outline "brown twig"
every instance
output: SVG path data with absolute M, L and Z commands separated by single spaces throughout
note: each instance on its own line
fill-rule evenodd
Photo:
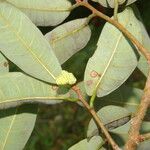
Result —
M 127 143 L 126 144 L 126 150 L 133 150 L 136 148 L 139 141 L 139 139 L 138 139 L 140 135 L 139 131 L 143 120 L 148 108 L 150 104 L 150 72 L 149 74 L 144 91 L 144 92 L 139 108 L 136 113 L 134 118 L 132 119 L 130 132 L 129 133 L 129 138 Z M 93 14 L 94 14 L 110 23 L 116 27 L 118 29 L 134 44 L 140 52 L 144 55 L 150 65 L 150 54 L 149 52 L 127 29 L 114 19 L 112 19 L 106 15 L 102 13 L 89 4 L 87 0 L 76 0 L 77 3 L 76 6 L 84 6 L 93 12 Z M 95 119 L 97 123 L 99 122 L 99 119 L 97 117 L 95 118 L 96 115 L 95 114 L 91 108 L 88 105 L 84 99 L 80 99 L 87 108 Z M 110 142 L 114 141 L 113 140 L 112 138 L 108 136 L 105 137 L 110 138 L 112 141 L 108 141 Z M 101 123 L 101 121 L 99 125 L 102 129 Z M 106 129 L 102 132 L 106 131 L 106 133 L 108 133 Z M 112 143 L 112 147 L 113 145 L 115 143 Z M 98 119 L 97 121 L 96 118 Z
M 79 99 L 83 104 L 92 116 L 93 118 L 96 122 L 98 126 L 99 126 L 103 133 L 106 137 L 111 146 L 112 146 L 113 150 L 121 150 L 112 138 L 109 133 L 105 127 L 103 123 L 100 119 L 99 117 L 93 108 L 90 107 L 90 106 L 85 99 L 84 99 L 80 90 L 77 86 L 73 86 L 72 88 L 77 94 Z
M 150 54 L 146 48 L 144 48 L 142 44 L 128 31 L 124 26 L 114 19 L 112 19 L 106 15 L 102 13 L 96 9 L 85 0 L 81 1 L 82 0 L 77 0 L 77 6 L 84 6 L 90 10 L 97 16 L 105 20 L 113 25 L 118 29 L 132 42 L 145 57 L 148 61 L 149 63 L 150 61 Z
M 138 142 L 140 142 L 139 139 L 139 135 L 140 135 L 139 131 L 143 120 L 148 108 L 150 104 L 150 72 L 145 86 L 144 93 L 142 97 L 141 102 L 137 111 L 135 115 L 132 119 L 131 123 L 131 127 L 129 133 L 129 138 L 127 143 L 126 144 L 126 150 L 134 150 L 137 146 Z

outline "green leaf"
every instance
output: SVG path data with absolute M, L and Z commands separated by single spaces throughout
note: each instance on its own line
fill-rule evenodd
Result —
M 56 83 L 55 79 L 56 81 L 57 76 L 59 76 L 61 72 L 61 68 L 59 63 L 52 50 L 49 44 L 45 39 L 41 33 L 27 17 L 20 11 L 16 8 L 4 2 L 1 2 L 0 5 L 0 48 L 1 52 L 25 72 L 35 77 L 48 82 L 52 83 Z
M 120 106 L 126 108 L 129 112 L 133 113 L 137 110 L 138 106 L 140 103 L 141 98 L 143 94 L 143 91 L 139 89 L 130 87 L 124 85 L 120 87 L 116 90 L 110 94 L 106 96 L 101 98 L 97 98 L 95 102 L 95 106 L 96 110 L 98 110 L 103 107 L 109 105 L 113 105 Z
M 134 12 L 140 21 L 140 23 L 139 21 L 142 33 L 142 43 L 145 48 L 149 51 L 150 51 L 150 38 L 148 33 L 143 22 L 143 20 L 139 11 L 137 7 L 135 6 L 137 5 L 133 5 Z M 146 59 L 143 55 L 143 54 L 140 53 L 141 56 L 140 57 L 138 64 L 138 66 L 137 66 L 140 71 L 147 77 L 148 75 L 149 66 Z
M 48 0 L 34 0 L 36 1 L 30 0 L 8 0 L 6 1 L 13 5 L 17 7 L 25 13 L 33 22 L 34 23 L 39 26 L 54 26 L 59 24 L 65 20 L 69 15 L 71 10 L 71 3 L 67 0 L 56 0 L 52 1 Z
M 85 76 L 84 80 L 87 93 L 90 96 L 97 91 L 97 96 L 100 97 L 107 95 L 116 89 L 123 84 L 132 73 L 136 67 L 137 65 L 137 55 L 135 47 L 131 44 L 128 40 L 117 28 L 112 25 L 108 23 L 106 23 L 103 29 L 97 45 L 97 49 L 94 54 L 89 60 L 85 71 Z M 140 42 L 141 40 L 141 29 L 139 23 L 139 22 L 136 18 L 131 8 L 126 8 L 123 12 L 118 14 L 118 18 L 120 23 L 136 37 Z
M 23 149 L 31 134 L 36 120 L 37 106 L 27 105 L 26 106 L 18 107 L 12 109 L 0 110 L 0 150 L 19 150 Z
M 15 150 L 19 150 L 23 149 L 31 134 L 34 127 L 35 122 L 36 118 L 36 114 L 38 111 L 38 107 L 36 106 L 28 105 L 26 106 L 13 108 L 11 109 L 0 110 L 0 150 L 10 150 L 14 149 Z M 7 60 L 0 54 L 0 62 L 1 66 L 0 73 L 1 74 L 0 76 L 4 74 L 8 74 L 9 68 Z M 13 85 L 9 86 L 5 85 L 3 85 L 8 87 L 8 89 L 6 90 L 4 87 L 4 90 L 8 91 L 9 91 L 11 87 L 14 88 Z M 0 93 L 0 103 L 2 97 Z M 2 86 L 0 83 L 0 87 Z M 1 92 L 1 87 L 0 90 Z M 10 83 L 8 84 L 10 85 Z
M 150 38 L 147 31 L 146 30 L 146 29 L 143 23 L 141 22 L 140 21 L 142 33 L 142 43 L 144 47 L 150 51 Z M 149 66 L 146 59 L 142 54 L 141 56 L 138 63 L 138 67 L 141 72 L 147 77 L 148 75 Z
M 114 4 L 115 6 L 114 1 L 115 0 L 92 0 L 92 1 L 100 3 L 101 5 L 105 7 L 109 7 L 114 8 Z M 119 5 L 126 4 L 124 5 L 129 5 L 135 2 L 137 0 L 118 0 L 119 4 Z
M 90 141 L 87 140 L 89 139 L 85 139 L 81 141 L 74 145 L 70 148 L 67 150 L 105 150 L 102 146 L 104 143 L 101 137 L 99 136 L 94 136 L 94 137 L 90 139 Z
M 146 141 L 140 143 L 138 146 L 137 150 L 149 150 L 150 146 L 150 140 L 146 140 Z
M 113 134 L 113 136 L 118 144 L 121 146 L 123 146 L 127 140 L 129 135 L 130 123 L 131 121 L 127 123 L 126 124 L 115 129 L 109 131 Z M 146 132 L 150 132 L 150 122 L 143 122 L 141 129 L 141 134 Z
M 10 71 L 9 70 L 9 65 L 7 60 L 0 52 L 0 74 L 3 73 Z
M 58 59 L 61 64 L 62 64 L 67 60 L 74 54 L 86 46 L 86 45 L 90 39 L 91 35 L 91 31 L 90 28 L 87 23 L 88 23 L 88 18 L 84 18 L 82 19 L 78 19 L 68 22 L 57 27 L 53 30 L 45 35 L 46 38 L 52 47 L 54 51 L 54 52 Z
M 0 103 L 0 109 L 5 109 L 7 108 L 19 106 L 19 105 L 27 103 L 38 103 L 49 104 L 53 104 L 57 103 L 62 101 L 60 100 L 68 99 L 66 98 L 70 96 L 66 93 L 66 91 L 61 90 L 56 86 L 52 86 L 50 85 L 37 80 L 21 73 L 8 73 L 0 75 L 0 98 L 1 96 Z
M 68 60 L 62 65 L 63 69 L 68 70 L 66 71 L 72 72 L 75 76 L 76 77 L 81 81 L 83 80 L 85 68 L 89 58 L 92 56 L 97 46 L 96 45 L 101 31 L 103 26 L 103 24 L 98 27 L 94 24 L 96 24 L 95 22 L 91 22 L 90 25 L 89 25 L 92 32 L 91 38 L 87 45 L 80 51 L 75 54 Z M 96 21 L 97 23 L 97 20 Z
M 23 106 L 20 107 L 21 104 L 25 104 L 27 103 L 31 104 L 33 103 L 54 104 L 62 101 L 57 99 L 61 98 L 59 99 L 67 98 L 69 94 L 64 94 L 67 92 L 65 91 L 60 90 L 57 86 L 52 86 L 37 80 L 21 73 L 7 73 L 5 74 L 0 75 L 0 109 L 4 109 L 0 111 L 1 112 L 0 127 L 2 132 L 0 132 L 0 149 L 4 150 L 5 149 L 9 150 L 13 149 L 18 150 L 23 149 L 23 148 L 29 137 L 33 129 L 35 122 L 36 116 L 35 114 L 37 113 L 38 109 L 36 105 L 32 106 L 31 105 Z M 14 106 L 18 106 L 16 108 L 10 109 L 5 109 L 7 108 L 16 107 Z M 62 94 L 63 96 L 60 95 Z M 31 113 L 36 113 L 34 114 Z
M 126 123 L 130 120 L 130 117 L 131 113 L 124 108 L 122 107 L 110 105 L 111 106 L 106 106 L 101 109 L 97 112 L 98 116 L 102 119 L 101 120 L 104 124 L 106 128 L 110 130 L 110 129 L 117 128 L 117 127 L 122 125 Z M 89 138 L 98 134 L 98 130 L 99 131 L 96 124 L 95 123 L 93 119 L 91 119 L 90 124 L 89 122 L 87 133 L 87 137 Z

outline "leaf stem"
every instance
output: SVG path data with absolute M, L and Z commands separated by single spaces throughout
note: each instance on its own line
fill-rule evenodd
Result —
M 143 47 L 143 46 L 130 32 L 121 24 L 117 21 L 113 19 L 112 19 L 106 15 L 96 9 L 86 1 L 82 1 L 76 4 L 79 6 L 84 6 L 90 10 L 97 16 L 105 20 L 113 25 L 123 33 L 135 46 L 135 48 L 136 46 L 138 50 L 144 55 L 148 62 L 150 62 L 150 54 L 147 49 Z
M 119 5 L 118 0 L 114 0 L 115 7 L 114 8 L 114 18 L 117 22 L 118 21 L 118 17 L 117 16 Z
M 92 116 L 94 120 L 95 120 L 97 124 L 100 128 L 107 139 L 108 141 L 111 145 L 113 149 L 114 150 L 121 150 L 119 147 L 112 138 L 109 133 L 105 127 L 103 123 L 95 111 L 93 107 L 91 108 L 90 106 L 85 99 L 84 99 L 80 90 L 77 86 L 73 86 L 72 88 L 77 94 L 79 99 L 83 104 L 85 107 L 89 112 Z
M 94 103 L 96 96 L 97 92 L 97 88 L 95 89 L 94 90 L 92 96 L 90 100 L 90 107 L 93 108 L 94 107 Z
M 117 28 L 123 33 L 124 33 L 124 36 L 125 34 L 128 39 L 129 37 L 129 39 L 138 49 L 146 58 L 149 63 L 150 61 L 150 54 L 147 49 L 143 47 L 143 46 L 129 31 L 117 21 L 113 19 L 112 19 L 106 15 L 102 13 L 96 9 L 86 1 L 85 0 L 81 1 L 77 1 L 79 2 L 75 4 L 79 6 L 84 6 L 92 11 L 93 13 L 94 14 L 99 17 L 107 21 L 113 25 Z M 93 107 L 93 105 L 96 95 L 97 89 L 95 89 L 92 96 L 90 100 L 90 106 Z
M 142 97 L 141 102 L 137 111 L 135 115 L 132 119 L 131 126 L 129 134 L 129 138 L 126 144 L 125 149 L 128 150 L 132 150 L 136 149 L 137 145 L 139 141 L 138 138 L 140 134 L 139 133 L 140 128 L 145 115 L 150 104 L 150 72 L 149 74 L 144 91 L 144 93 Z M 77 0 L 77 5 L 80 6 L 84 6 L 90 10 L 92 11 L 92 13 L 105 20 L 113 25 L 123 33 L 134 45 L 140 52 L 144 55 L 148 62 L 149 65 L 150 63 L 150 54 L 148 50 L 131 34 L 128 30 L 117 21 L 114 19 L 112 19 L 106 15 L 102 13 L 96 9 L 85 0 L 81 1 L 82 0 Z M 80 99 L 85 106 L 95 119 L 96 121 L 103 131 L 105 135 L 109 141 L 110 144 L 111 142 L 112 147 L 115 148 L 113 144 L 113 139 L 111 138 L 107 130 L 102 128 L 101 122 L 99 118 L 97 118 L 97 113 L 96 115 L 94 110 L 93 112 L 93 108 L 91 108 L 85 100 L 81 98 L 82 99 Z M 91 98 L 91 105 L 93 105 L 93 99 L 95 99 L 95 90 L 93 98 Z M 108 138 L 107 135 L 107 134 L 106 133 L 108 133 Z M 104 130 L 105 131 L 107 132 L 105 133 Z M 80 97 L 80 94 L 79 95 Z
M 88 16 L 87 19 L 86 24 L 89 24 L 90 20 L 97 15 L 93 14 L 92 14 Z

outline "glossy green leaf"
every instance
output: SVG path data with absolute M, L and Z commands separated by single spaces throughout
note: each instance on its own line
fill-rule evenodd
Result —
M 0 52 L 0 74 L 3 73 L 10 71 L 9 70 L 9 65 L 7 60 Z
M 89 139 L 85 139 L 81 141 L 74 145 L 70 148 L 67 150 L 105 150 L 102 146 L 104 143 L 101 137 L 99 136 L 94 136 L 94 137 L 90 139 L 90 141 L 87 140 Z
M 68 97 L 69 97 L 63 89 L 61 90 L 56 86 L 52 86 L 48 84 L 42 82 L 23 74 L 18 72 L 16 73 L 8 73 L 0 75 L 0 98 L 1 96 L 0 103 L 0 109 L 6 109 L 6 108 L 18 106 L 25 103 L 37 103 L 50 104 L 54 104 L 58 102 L 60 102 Z
M 101 5 L 105 7 L 109 7 L 114 8 L 115 5 L 114 0 L 92 0 L 92 1 L 100 3 Z M 120 5 L 124 5 L 122 4 L 129 5 L 135 2 L 137 0 L 118 0 L 119 4 Z
M 0 5 L 0 48 L 1 52 L 25 72 L 35 77 L 48 82 L 55 83 L 56 83 L 56 77 L 60 75 L 61 71 L 61 69 L 60 65 L 51 48 L 49 44 L 45 39 L 41 33 L 27 17 L 20 11 L 16 8 L 4 2 L 1 2 Z
M 53 49 L 58 59 L 61 64 L 65 62 L 67 60 L 74 54 L 80 50 L 85 47 L 89 40 L 91 36 L 91 32 L 90 28 L 87 23 L 88 19 L 89 18 L 84 18 L 82 19 L 78 19 L 68 22 L 57 27 L 53 30 L 45 35 L 45 37 L 48 41 Z
M 100 97 L 107 95 L 116 89 L 123 84 L 132 73 L 136 67 L 137 65 L 137 56 L 136 49 L 118 29 L 112 25 L 108 23 L 106 23 L 103 29 L 101 34 L 97 45 L 97 49 L 94 54 L 89 60 L 85 71 L 85 76 L 84 80 L 87 93 L 90 97 L 97 88 L 97 96 Z M 120 23 L 136 37 L 140 42 L 141 40 L 141 29 L 139 23 L 139 22 L 135 16 L 131 8 L 127 7 L 123 12 L 118 14 L 118 18 Z
M 54 26 L 59 24 L 65 20 L 69 15 L 71 10 L 71 3 L 67 0 L 8 0 L 6 1 L 13 5 L 17 7 L 25 13 L 33 22 L 34 23 L 39 26 Z
M 129 135 L 128 133 L 129 133 L 130 126 L 130 122 L 126 123 L 126 124 L 115 129 L 109 131 L 113 134 L 113 135 L 117 143 L 121 146 L 123 146 L 127 140 Z M 143 122 L 141 129 L 141 133 L 150 132 L 150 122 Z M 143 145 L 142 143 L 141 147 Z
M 130 120 L 130 117 L 131 113 L 124 108 L 122 107 L 110 105 L 108 106 L 106 106 L 101 109 L 97 112 L 98 116 L 100 117 L 102 122 L 103 122 L 106 127 L 106 128 L 110 130 L 110 129 L 117 128 L 117 127 L 122 125 L 126 123 Z M 98 134 L 98 130 L 97 126 L 92 118 L 91 120 L 88 127 L 87 133 L 87 137 L 89 138 Z
M 150 52 L 150 38 L 147 31 L 146 30 L 146 29 L 143 23 L 141 22 L 140 21 L 142 32 L 142 42 L 143 46 L 149 50 Z M 141 72 L 147 77 L 148 75 L 149 66 L 146 59 L 142 54 L 141 56 L 138 63 L 138 67 Z

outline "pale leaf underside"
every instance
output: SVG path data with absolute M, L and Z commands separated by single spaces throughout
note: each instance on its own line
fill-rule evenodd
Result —
M 126 123 L 130 120 L 130 117 L 131 113 L 129 111 L 122 107 L 111 105 L 107 105 L 109 106 L 106 106 L 102 108 L 97 112 L 98 116 L 99 116 L 106 127 L 108 129 L 110 129 L 117 128 L 117 127 L 122 125 Z M 95 135 L 93 134 L 98 134 L 95 132 L 98 132 L 97 126 L 92 118 L 91 120 L 88 127 L 87 133 L 87 137 L 89 138 L 93 136 Z
M 60 63 L 61 64 L 62 64 L 67 60 L 74 54 L 86 46 L 86 45 L 90 39 L 91 35 L 91 31 L 89 25 L 88 27 L 87 22 L 88 18 L 81 18 L 83 19 L 78 19 L 68 22 L 57 27 L 53 30 L 45 35 L 45 37 L 48 41 L 52 47 L 52 48 Z
M 142 32 L 142 42 L 143 46 L 149 50 L 150 52 L 150 38 L 147 31 L 146 30 L 146 29 L 143 23 L 141 22 L 140 21 Z M 149 66 L 146 59 L 142 54 L 139 60 L 138 65 L 139 66 L 137 66 L 143 74 L 147 77 L 148 76 Z
M 89 140 L 87 139 L 85 139 L 77 143 L 68 149 L 69 150 L 105 150 L 102 146 L 104 142 L 103 143 L 103 139 L 99 136 L 95 136 Z
M 115 6 L 115 0 L 93 0 L 91 1 L 99 2 L 101 5 L 105 7 L 109 7 L 114 8 Z M 137 0 L 118 0 L 119 5 L 121 5 L 126 4 L 124 5 L 129 5 L 135 2 Z
M 0 98 L 1 96 L 0 103 L 0 109 L 9 108 L 9 107 L 13 107 L 26 103 L 37 103 L 50 104 L 54 104 L 60 102 L 68 97 L 70 97 L 65 93 L 64 95 L 63 91 L 58 91 L 59 89 L 58 87 L 53 85 L 53 86 L 42 82 L 28 76 L 21 73 L 16 73 L 18 72 L 14 73 L 9 73 L 0 75 Z
M 9 70 L 9 65 L 7 60 L 0 52 L 0 74 L 3 73 L 10 71 Z
M 17 7 L 25 13 L 33 22 L 34 23 L 39 26 L 54 26 L 59 24 L 65 20 L 69 15 L 71 10 L 71 3 L 67 0 L 8 0 L 6 1 L 13 5 Z
M 88 95 L 92 95 L 94 89 L 97 89 L 97 96 L 100 97 L 107 95 L 116 89 L 125 82 L 137 66 L 137 55 L 136 55 L 134 46 L 128 41 L 120 31 L 110 24 L 108 23 L 107 22 L 103 29 L 97 45 L 98 45 L 97 49 L 92 57 L 90 58 L 85 71 L 85 76 L 84 80 L 86 89 Z M 140 41 L 141 41 L 141 31 L 139 23 L 134 14 L 131 8 L 126 8 L 126 10 L 118 15 L 119 22 L 124 26 Z
M 10 109 L 0 110 L 0 149 L 3 150 L 11 150 L 13 149 L 18 150 L 23 149 L 31 134 L 34 127 L 35 122 L 36 118 L 36 114 L 38 110 L 37 106 L 35 106 L 27 105 L 29 106 L 17 107 Z M 9 66 L 7 61 L 0 53 L 0 76 L 5 76 L 5 74 L 8 74 Z M 12 84 L 8 82 L 8 84 L 11 86 L 7 86 L 8 89 L 5 90 L 7 95 L 7 91 L 11 88 L 15 85 L 11 85 Z M 0 103 L 2 100 L 2 96 L 0 93 Z M 2 86 L 0 83 L 0 87 Z M 0 90 L 1 92 L 1 88 Z
M 52 50 L 49 44 L 45 39 L 42 34 L 30 20 L 20 11 L 14 7 L 4 2 L 1 2 L 0 5 L 0 48 L 1 52 L 19 67 L 24 71 L 32 76 L 51 83 L 56 83 L 55 79 L 56 81 L 57 76 L 59 76 L 61 72 L 61 68 L 59 63 Z

